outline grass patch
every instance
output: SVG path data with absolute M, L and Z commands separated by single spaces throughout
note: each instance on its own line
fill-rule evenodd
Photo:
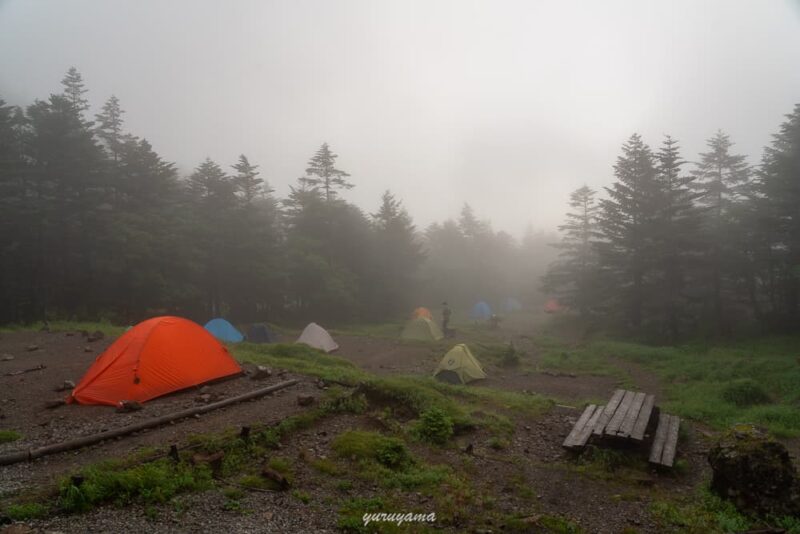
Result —
M 771 517 L 764 519 L 755 519 L 740 513 L 733 504 L 716 496 L 707 488 L 703 488 L 695 496 L 679 501 L 656 501 L 651 505 L 650 510 L 653 516 L 662 528 L 676 530 L 692 534 L 742 532 L 757 528 L 782 528 L 789 534 L 800 534 L 800 519 L 793 517 Z
M 15 431 L 11 430 L 0 430 L 0 444 L 13 442 L 22 438 L 21 434 Z
M 8 505 L 4 510 L 4 515 L 15 521 L 23 521 L 45 517 L 49 514 L 50 510 L 47 506 L 39 503 L 21 503 Z
M 736 423 L 754 423 L 765 427 L 779 437 L 800 437 L 800 362 L 797 361 L 797 348 L 800 344 L 800 338 L 792 336 L 732 342 L 713 346 L 700 343 L 693 343 L 672 347 L 654 347 L 631 342 L 596 341 L 579 346 L 568 346 L 552 338 L 536 337 L 537 345 L 541 344 L 544 355 L 542 366 L 573 372 L 603 372 L 613 374 L 622 372 L 614 365 L 615 359 L 632 362 L 657 375 L 664 386 L 667 399 L 660 400 L 661 407 L 667 411 L 691 419 L 703 421 L 718 429 L 726 428 Z
M 410 453 L 403 442 L 399 439 L 386 436 L 375 432 L 363 431 L 348 431 L 337 436 L 332 443 L 332 447 L 336 454 L 343 458 L 348 458 L 352 460 L 375 460 L 380 464 L 391 469 L 401 469 L 410 465 L 413 461 Z
M 59 332 L 74 332 L 84 330 L 90 333 L 98 331 L 102 332 L 106 337 L 118 337 L 126 330 L 129 325 L 121 326 L 114 325 L 109 321 L 106 320 L 98 322 L 82 322 L 58 320 L 48 322 L 50 331 Z M 40 321 L 28 324 L 11 324 L 0 326 L 0 333 L 5 332 L 9 333 L 19 331 L 41 331 L 44 327 L 44 323 Z
M 96 466 L 87 468 L 83 472 L 84 481 L 77 486 L 69 476 L 61 481 L 58 503 L 59 508 L 68 513 L 85 511 L 96 505 L 108 503 L 123 505 L 134 503 L 150 504 L 167 502 L 176 494 L 187 491 L 197 491 L 211 488 L 213 483 L 210 471 L 204 467 L 193 467 L 184 463 L 176 465 L 167 459 L 117 471 Z

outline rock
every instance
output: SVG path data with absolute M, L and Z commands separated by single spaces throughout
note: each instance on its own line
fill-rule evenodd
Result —
M 298 395 L 297 398 L 297 404 L 301 406 L 309 406 L 313 404 L 315 400 L 314 396 L 310 395 Z
M 290 485 L 289 481 L 283 475 L 271 468 L 267 466 L 263 466 L 261 473 L 263 477 L 273 481 L 281 491 L 285 491 L 289 489 Z
M 94 349 L 88 346 L 85 346 L 84 348 L 84 352 L 89 353 L 93 352 L 94 350 Z
M 780 443 L 772 439 L 764 432 L 751 425 L 737 425 L 721 437 L 718 443 L 709 451 L 708 459 L 713 471 L 711 489 L 720 496 L 733 502 L 741 512 L 765 515 L 786 516 L 800 516 L 800 480 L 786 448 Z
M 57 392 L 67 391 L 75 389 L 76 386 L 74 382 L 70 380 L 65 380 L 62 384 L 56 387 L 55 390 Z
M 207 393 L 211 390 L 210 386 L 206 385 L 204 385 L 199 390 L 201 394 Z
M 75 336 L 75 333 L 73 332 L 66 332 L 65 335 L 67 337 L 71 337 Z
M 35 344 L 31 344 L 26 347 L 26 351 L 30 352 L 35 351 L 40 349 L 39 345 Z
M 139 402 L 135 401 L 123 400 L 118 403 L 116 408 L 117 412 L 124 413 L 136 411 L 143 409 L 143 407 Z
M 1 358 L 0 356 L 0 361 L 11 361 L 15 359 L 16 358 L 12 355 L 8 354 L 3 354 Z
M 87 336 L 87 340 L 88 342 L 92 342 L 104 339 L 104 333 L 98 330 Z
M 195 399 L 196 402 L 205 403 L 210 403 L 212 399 L 212 395 L 207 393 L 198 396 Z
M 253 374 L 251 375 L 251 379 L 256 380 L 261 380 L 271 377 L 272 373 L 271 369 L 261 365 L 257 365 L 253 371 Z

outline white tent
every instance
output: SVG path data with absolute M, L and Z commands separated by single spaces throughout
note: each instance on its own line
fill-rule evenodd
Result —
M 338 349 L 338 345 L 324 328 L 312 322 L 306 326 L 296 343 L 302 343 L 314 348 L 321 350 L 328 353 L 332 352 Z

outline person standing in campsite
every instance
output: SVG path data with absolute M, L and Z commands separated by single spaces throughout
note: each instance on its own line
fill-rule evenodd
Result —
M 446 301 L 442 303 L 443 308 L 442 313 L 442 329 L 445 336 L 447 335 L 450 318 L 452 312 L 448 306 Z

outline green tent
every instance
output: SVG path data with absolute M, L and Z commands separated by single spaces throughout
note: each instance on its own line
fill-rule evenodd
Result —
M 443 358 L 434 373 L 434 377 L 442 381 L 457 384 L 465 384 L 474 380 L 483 379 L 487 377 L 480 364 L 465 344 L 458 344 L 451 349 Z
M 401 336 L 402 339 L 407 339 L 425 341 L 437 341 L 444 338 L 442 331 L 436 323 L 430 319 L 425 317 L 418 317 L 411 320 L 406 324 Z

